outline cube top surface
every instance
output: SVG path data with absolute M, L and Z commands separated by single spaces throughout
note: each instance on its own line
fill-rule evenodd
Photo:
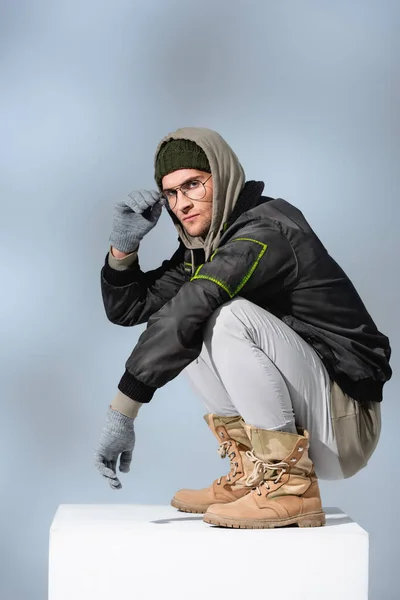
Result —
M 82 530 L 101 530 L 125 531 L 129 530 L 146 534 L 166 532 L 217 535 L 226 535 L 227 529 L 210 526 L 203 522 L 202 515 L 179 512 L 171 506 L 161 505 L 107 504 L 63 504 L 58 507 L 51 526 L 51 533 Z M 232 531 L 240 531 L 241 535 L 245 534 L 254 536 L 261 535 L 290 535 L 297 534 L 318 536 L 350 534 L 368 535 L 366 531 L 338 508 L 325 508 L 327 520 L 325 527 L 309 528 L 286 527 L 268 530 L 229 530 L 232 535 Z

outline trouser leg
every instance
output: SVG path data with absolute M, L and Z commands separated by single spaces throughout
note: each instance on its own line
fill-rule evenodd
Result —
M 193 362 L 186 370 L 194 390 L 202 397 L 208 411 L 225 416 L 240 414 L 247 423 L 262 429 L 275 429 L 295 433 L 296 426 L 306 428 L 310 434 L 310 456 L 320 477 L 334 479 L 344 477 L 338 457 L 337 446 L 332 426 L 330 407 L 330 396 L 331 382 L 322 362 L 311 346 L 280 320 L 269 312 L 242 298 L 238 298 L 220 307 L 212 316 L 205 329 L 203 348 L 198 360 Z

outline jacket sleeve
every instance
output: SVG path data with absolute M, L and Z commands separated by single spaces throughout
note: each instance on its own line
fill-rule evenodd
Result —
M 280 230 L 264 225 L 259 221 L 241 229 L 240 234 L 232 238 L 215 252 L 209 261 L 199 267 L 190 281 L 184 284 L 177 294 L 149 319 L 147 329 L 142 333 L 136 346 L 126 364 L 126 370 L 119 384 L 119 389 L 128 396 L 140 402 L 149 402 L 157 388 L 164 385 L 175 377 L 200 354 L 203 340 L 203 329 L 210 316 L 218 307 L 239 295 L 250 300 L 257 298 L 261 301 L 267 300 L 293 282 L 297 275 L 297 264 L 295 255 L 289 242 Z
M 140 268 L 139 261 L 135 260 L 129 267 L 119 270 L 110 266 L 110 262 L 107 256 L 101 272 L 101 289 L 104 307 L 108 318 L 112 323 L 124 326 L 132 326 L 147 322 L 150 316 L 155 313 L 176 294 L 186 280 L 184 265 L 184 248 L 182 244 L 170 260 L 164 261 L 159 268 L 144 273 Z

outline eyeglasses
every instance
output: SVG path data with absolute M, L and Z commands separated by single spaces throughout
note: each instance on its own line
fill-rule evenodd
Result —
M 181 185 L 164 191 L 161 194 L 161 199 L 164 200 L 164 205 L 169 210 L 174 210 L 177 204 L 178 190 L 184 195 L 190 199 L 200 201 L 206 196 L 206 190 L 205 183 L 213 176 L 211 175 L 203 182 L 196 178 L 191 179 L 185 182 Z

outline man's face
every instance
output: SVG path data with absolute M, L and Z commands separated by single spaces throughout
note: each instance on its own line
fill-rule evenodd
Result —
M 199 236 L 205 238 L 210 228 L 212 217 L 213 189 L 213 182 L 210 173 L 193 169 L 182 169 L 173 172 L 163 177 L 162 182 L 163 193 L 168 200 L 170 208 L 181 223 L 188 234 L 192 236 Z

